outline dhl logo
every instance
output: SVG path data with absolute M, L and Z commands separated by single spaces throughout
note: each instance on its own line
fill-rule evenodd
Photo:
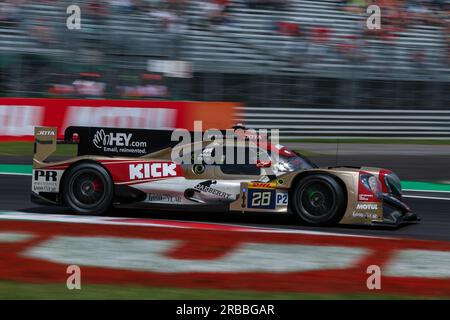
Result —
M 268 189 L 272 189 L 276 188 L 276 182 L 249 182 L 248 187 L 251 188 Z

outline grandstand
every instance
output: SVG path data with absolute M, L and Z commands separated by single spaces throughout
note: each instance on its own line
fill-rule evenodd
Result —
M 319 1 L 290 0 L 281 8 L 247 6 L 245 0 L 232 0 L 227 10 L 228 22 L 212 25 L 207 18 L 206 0 L 191 0 L 170 11 L 177 19 L 175 31 L 164 28 L 154 11 L 168 12 L 165 6 L 149 7 L 145 1 L 140 2 L 141 6 L 125 13 L 105 2 L 105 14 L 99 15 L 86 14 L 92 2 L 80 0 L 82 13 L 82 30 L 66 30 L 66 8 L 73 1 L 38 1 L 26 0 L 20 6 L 20 21 L 16 26 L 0 26 L 2 90 L 7 95 L 45 95 L 49 84 L 71 80 L 76 71 L 95 68 L 101 71 L 110 88 L 106 93 L 114 97 L 114 87 L 124 72 L 128 75 L 143 73 L 149 59 L 173 59 L 193 62 L 194 79 L 172 79 L 168 81 L 174 98 L 209 100 L 242 100 L 252 105 L 310 106 L 335 107 L 339 106 L 394 107 L 423 107 L 446 108 L 449 104 L 450 68 L 448 58 L 448 15 L 442 17 L 439 25 L 413 23 L 393 32 L 390 38 L 363 36 L 367 13 L 351 13 L 342 9 L 342 1 L 334 0 Z M 300 28 L 301 36 L 282 34 L 276 30 L 277 21 L 295 24 Z M 315 28 L 326 28 L 328 32 L 326 41 L 318 44 L 313 42 L 311 34 Z M 29 63 L 29 56 L 45 57 L 45 63 Z M 49 30 L 51 39 L 39 39 L 39 35 Z M 350 57 L 343 50 L 350 48 L 357 53 Z

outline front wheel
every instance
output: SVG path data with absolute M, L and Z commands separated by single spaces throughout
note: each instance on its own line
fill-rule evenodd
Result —
M 111 206 L 114 192 L 112 180 L 105 168 L 98 164 L 94 163 L 79 163 L 69 169 L 64 179 L 62 191 L 65 202 L 71 209 L 80 214 L 87 215 L 100 215 L 105 213 Z
M 326 226 L 336 224 L 344 215 L 346 208 L 346 195 L 343 188 L 333 177 L 322 174 L 315 174 L 307 176 L 298 182 L 292 194 L 292 198 L 291 207 L 293 211 L 302 222 L 310 225 L 319 226 Z

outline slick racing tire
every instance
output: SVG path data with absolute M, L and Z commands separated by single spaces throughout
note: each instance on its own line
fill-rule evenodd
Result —
M 305 177 L 297 183 L 292 194 L 292 210 L 303 224 L 317 226 L 329 226 L 338 223 L 345 213 L 346 207 L 346 194 L 343 188 L 333 177 L 322 174 L 313 174 Z
M 100 165 L 95 163 L 79 163 L 70 168 L 67 172 L 63 181 L 62 190 L 63 198 L 66 204 L 74 211 L 83 215 L 102 215 L 111 207 L 114 191 L 112 179 L 106 169 Z

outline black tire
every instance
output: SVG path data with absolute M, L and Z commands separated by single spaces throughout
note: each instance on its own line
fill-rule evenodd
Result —
M 100 165 L 95 163 L 79 163 L 70 168 L 66 173 L 62 185 L 62 193 L 65 203 L 74 211 L 83 215 L 103 215 L 111 206 L 114 193 L 114 189 L 112 180 L 106 169 Z
M 345 212 L 347 204 L 346 194 L 343 188 L 333 177 L 322 174 L 315 174 L 307 176 L 299 181 L 292 192 L 291 199 L 291 208 L 295 215 L 299 218 L 302 223 L 314 226 L 329 226 L 335 224 L 341 220 Z

